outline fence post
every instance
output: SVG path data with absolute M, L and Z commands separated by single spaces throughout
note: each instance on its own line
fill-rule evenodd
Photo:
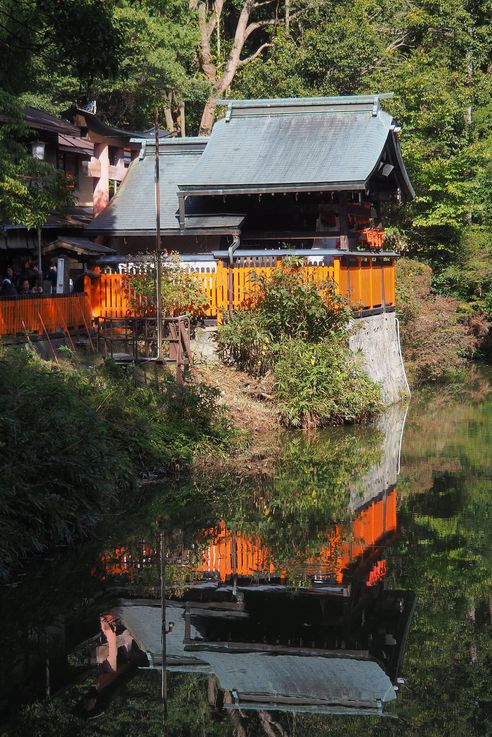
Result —
M 363 301 L 362 296 L 363 292 L 362 291 L 362 259 L 361 257 L 357 257 L 357 265 L 358 271 L 357 275 L 358 287 L 359 298 L 362 302 Z M 363 307 L 364 309 L 364 304 Z
M 222 324 L 222 312 L 224 305 L 224 276 L 223 265 L 222 260 L 218 260 L 217 263 L 215 275 L 216 308 L 217 312 L 216 316 L 217 318 L 217 324 Z
M 370 300 L 369 308 L 373 310 L 374 304 L 374 298 L 373 281 L 374 275 L 373 264 L 374 260 L 373 257 L 369 257 L 369 302 Z
M 341 295 L 340 271 L 340 257 L 335 257 L 333 265 L 334 267 L 333 278 L 336 285 L 336 290 L 338 295 Z

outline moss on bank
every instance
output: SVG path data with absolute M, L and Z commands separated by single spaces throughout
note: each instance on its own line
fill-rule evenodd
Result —
M 188 467 L 194 455 L 212 446 L 217 450 L 231 437 L 232 431 L 223 408 L 217 404 L 219 391 L 204 384 L 177 385 L 168 374 L 157 375 L 146 384 L 132 370 L 105 363 L 85 368 L 70 363 L 56 364 L 42 361 L 31 352 L 23 349 L 6 351 L 0 355 L 0 462 L 2 469 L 0 488 L 0 576 L 5 575 L 22 557 L 52 545 L 68 543 L 90 534 L 103 514 L 132 494 L 140 477 L 152 475 L 174 474 Z

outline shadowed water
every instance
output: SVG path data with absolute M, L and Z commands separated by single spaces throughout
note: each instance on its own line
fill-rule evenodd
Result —
M 460 389 L 433 389 L 415 395 L 409 407 L 393 407 L 375 427 L 334 429 L 313 437 L 286 435 L 268 473 L 195 480 L 174 488 L 147 489 L 144 503 L 106 519 L 97 541 L 31 564 L 2 590 L 2 638 L 1 705 L 7 732 L 13 735 L 163 735 L 162 665 L 166 664 L 167 735 L 301 736 L 308 735 L 422 735 L 433 737 L 489 735 L 491 651 L 492 376 L 489 370 L 474 370 Z M 160 547 L 164 550 L 166 594 L 166 650 L 161 645 Z

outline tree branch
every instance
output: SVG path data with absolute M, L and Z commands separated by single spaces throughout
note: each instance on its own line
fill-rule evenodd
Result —
M 254 53 L 249 56 L 245 58 L 240 60 L 238 64 L 238 68 L 240 68 L 257 58 L 265 48 L 272 47 L 274 43 L 266 42 L 261 45 Z
M 245 31 L 245 41 L 255 30 L 273 25 L 274 25 L 278 22 L 278 18 L 275 17 L 270 19 L 259 21 L 253 22 L 248 25 Z
M 403 34 L 402 36 L 396 39 L 388 45 L 385 49 L 386 53 L 387 52 L 393 51 L 401 47 L 406 45 L 406 43 L 408 36 L 407 34 Z

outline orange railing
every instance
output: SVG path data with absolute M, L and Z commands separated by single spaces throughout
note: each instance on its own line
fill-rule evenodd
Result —
M 338 524 L 326 532 L 326 542 L 316 557 L 307 560 L 303 567 L 306 574 L 315 578 L 326 577 L 343 584 L 354 565 L 367 560 L 385 544 L 386 536 L 394 534 L 397 529 L 397 489 L 393 488 L 358 511 L 352 522 L 350 531 L 345 531 Z M 229 529 L 222 519 L 213 530 L 204 530 L 202 534 L 205 538 L 211 538 L 204 548 L 195 571 L 200 574 L 213 575 L 223 583 L 235 574 L 245 577 L 277 576 L 284 579 L 286 572 L 276 567 L 270 549 L 260 536 L 247 534 Z M 124 547 L 113 548 L 100 558 L 105 575 L 119 575 L 128 573 L 133 569 L 157 564 L 158 560 L 157 550 L 143 542 L 137 555 Z M 371 569 L 367 585 L 372 586 L 386 573 L 384 562 Z M 196 542 L 202 547 L 201 535 Z
M 341 536 L 341 527 L 335 526 L 327 535 L 327 542 L 316 558 L 306 561 L 305 572 L 309 575 L 318 576 L 329 570 L 337 583 L 342 583 L 349 566 L 355 561 L 359 559 L 380 541 L 386 534 L 395 532 L 397 527 L 396 510 L 397 493 L 395 488 L 360 511 L 352 523 L 352 541 L 342 541 Z M 259 537 L 245 535 L 239 532 L 230 532 L 223 521 L 214 532 L 214 538 L 204 552 L 197 570 L 206 573 L 214 573 L 223 582 L 235 573 L 241 576 L 266 575 L 277 575 L 284 576 L 284 572 L 276 569 L 270 555 L 270 551 Z
M 60 331 L 64 332 L 82 329 L 89 330 L 92 323 L 92 309 L 88 296 L 84 294 L 72 294 L 47 296 L 47 295 L 7 297 L 0 297 L 0 336 L 11 336 L 31 334 L 50 334 Z
M 30 333 L 52 333 L 58 330 L 88 328 L 93 318 L 122 318 L 141 314 L 129 289 L 125 275 L 117 274 L 103 274 L 93 279 L 85 277 L 85 294 L 15 297 L 0 298 L 0 336 Z M 359 254 L 336 256 L 330 265 L 307 264 L 300 267 L 307 282 L 322 283 L 332 279 L 337 286 L 337 292 L 347 298 L 356 311 L 362 311 L 395 306 L 395 258 Z M 209 303 L 202 312 L 202 316 L 222 322 L 224 314 L 231 310 L 248 309 L 254 306 L 259 290 L 257 278 L 260 274 L 269 279 L 276 269 L 283 266 L 279 257 L 275 265 L 235 265 L 231 268 L 219 259 L 215 269 L 196 269 L 191 271 L 194 278 L 199 281 Z
M 319 283 L 332 280 L 336 283 L 338 293 L 348 298 L 356 310 L 367 310 L 395 306 L 395 257 L 359 256 L 355 255 L 335 257 L 331 265 L 306 265 L 301 267 L 307 282 Z M 221 322 L 224 314 L 230 310 L 253 308 L 259 289 L 256 279 L 261 274 L 268 279 L 276 268 L 281 268 L 282 262 L 279 258 L 275 266 L 250 266 L 236 265 L 232 268 L 219 260 L 214 271 L 210 269 L 191 270 L 193 277 L 199 281 L 208 300 L 208 306 L 201 312 L 205 318 L 214 318 Z M 87 278 L 86 290 L 90 297 L 94 317 L 128 317 L 137 313 L 124 274 L 102 274 L 91 281 Z
M 384 258 L 376 258 L 372 256 L 354 256 L 343 257 L 340 269 L 340 277 L 338 282 L 340 294 L 348 297 L 351 304 L 361 310 L 368 310 L 383 307 L 395 307 L 395 261 L 394 257 Z

